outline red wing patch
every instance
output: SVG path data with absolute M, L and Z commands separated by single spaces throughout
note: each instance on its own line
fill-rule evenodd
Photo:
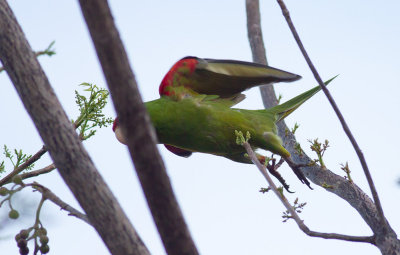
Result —
M 190 84 L 187 84 L 187 80 L 189 75 L 193 73 L 195 69 L 198 62 L 197 58 L 193 57 L 186 57 L 176 62 L 164 77 L 161 83 L 159 88 L 159 92 L 160 96 L 165 95 L 169 97 L 172 93 L 169 87 L 188 86 L 190 87 Z M 181 79 L 182 77 L 187 79 Z
M 183 157 L 187 157 L 191 156 L 192 152 L 190 151 L 185 150 L 180 148 L 165 144 L 164 145 L 166 148 L 167 149 L 171 152 L 179 156 Z

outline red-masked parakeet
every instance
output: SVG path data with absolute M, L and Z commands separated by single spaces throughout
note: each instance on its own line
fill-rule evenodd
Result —
M 180 156 L 187 157 L 194 152 L 199 152 L 222 156 L 240 163 L 252 163 L 247 156 L 244 148 L 236 143 L 235 130 L 245 133 L 249 131 L 251 135 L 250 143 L 254 149 L 263 149 L 279 155 L 286 159 L 290 159 L 290 154 L 282 145 L 281 139 L 277 134 L 277 122 L 283 119 L 320 90 L 319 86 L 312 89 L 282 104 L 265 110 L 250 110 L 231 108 L 245 98 L 242 92 L 252 87 L 270 83 L 297 81 L 301 76 L 263 65 L 241 61 L 204 59 L 193 57 L 185 57 L 173 65 L 162 81 L 159 88 L 160 98 L 145 103 L 146 107 L 156 131 L 158 142 L 164 144 L 168 150 Z M 113 126 L 117 139 L 122 143 L 127 144 L 116 119 Z M 298 169 L 294 171 L 302 182 L 309 186 L 309 182 Z M 264 162 L 266 157 L 257 154 L 260 161 Z

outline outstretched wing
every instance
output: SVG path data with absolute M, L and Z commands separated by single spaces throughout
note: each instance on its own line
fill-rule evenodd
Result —
M 180 87 L 187 88 L 199 94 L 217 95 L 223 98 L 234 98 L 237 103 L 245 98 L 243 97 L 237 97 L 240 93 L 252 87 L 270 83 L 281 82 L 289 82 L 297 80 L 301 78 L 301 76 L 274 68 L 254 63 L 241 61 L 229 60 L 225 60 L 203 59 L 195 57 L 185 57 L 174 64 L 174 65 L 165 76 L 160 85 L 159 90 L 160 95 L 170 96 L 174 94 L 174 90 Z
M 258 64 L 247 62 L 231 60 L 225 60 L 203 59 L 195 57 L 185 57 L 174 64 L 165 76 L 162 81 L 159 88 L 159 94 L 162 96 L 169 96 L 177 100 L 187 97 L 195 97 L 202 100 L 214 100 L 218 98 L 224 99 L 228 108 L 242 101 L 245 97 L 242 92 L 252 87 L 275 82 L 289 82 L 297 80 L 301 78 L 301 76 L 274 68 Z M 168 150 L 179 156 L 188 157 L 193 153 L 170 145 L 164 145 Z
M 314 95 L 321 90 L 321 86 L 317 86 L 299 95 L 284 103 L 268 109 L 267 110 L 277 115 L 277 122 L 283 119 L 293 112 L 295 110 L 306 101 L 309 99 Z M 325 85 L 327 85 L 333 80 L 338 76 L 336 76 L 332 78 L 325 82 Z

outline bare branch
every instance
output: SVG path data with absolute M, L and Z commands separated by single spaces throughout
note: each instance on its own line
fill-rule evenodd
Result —
M 328 89 L 325 85 L 316 69 L 307 53 L 299 36 L 290 17 L 289 11 L 282 0 L 277 0 L 277 1 L 281 8 L 283 14 L 294 37 L 302 53 L 314 76 L 320 86 L 328 99 L 331 105 L 340 121 L 341 125 L 352 144 L 356 152 L 361 164 L 368 182 L 373 198 L 377 208 L 377 212 L 381 220 L 381 224 L 387 227 L 386 219 L 385 219 L 382 207 L 373 181 L 364 156 L 360 148 L 348 126 L 342 114 L 333 98 L 330 93 Z
M 252 50 L 253 61 L 260 64 L 268 65 L 264 44 L 261 27 L 260 20 L 259 1 L 250 0 L 246 0 L 247 24 L 248 35 L 250 46 Z M 270 108 L 276 105 L 278 101 L 276 97 L 274 88 L 271 83 L 266 86 L 262 86 L 259 88 L 265 108 Z
M 100 61 L 123 131 L 126 135 L 128 143 L 129 151 L 148 203 L 165 248 L 168 254 L 199 254 L 192 239 L 172 189 L 171 184 L 160 155 L 156 146 L 156 138 L 147 113 L 139 93 L 136 82 L 123 45 L 106 0 L 95 0 L 85 1 L 81 0 L 80 4 Z
M 51 164 L 43 168 L 36 170 L 25 173 L 20 175 L 22 179 L 22 180 L 34 177 L 51 172 L 52 171 L 55 169 L 56 169 L 56 167 L 54 163 Z
M 0 0 L 0 58 L 26 109 L 33 121 L 60 174 L 76 198 L 87 215 L 90 221 L 112 254 L 150 254 L 126 216 L 121 207 L 98 172 L 87 152 L 84 148 L 70 120 L 65 113 L 27 40 L 12 11 L 5 0 Z
M 313 231 L 309 230 L 310 231 L 305 231 L 302 229 L 305 234 L 312 237 L 318 237 L 326 239 L 333 239 L 347 241 L 358 242 L 362 242 L 366 243 L 375 244 L 375 241 L 376 237 L 374 236 L 352 236 L 339 234 L 333 233 L 325 233 Z
M 63 210 L 67 211 L 69 215 L 73 216 L 82 220 L 88 224 L 91 225 L 91 224 L 87 216 L 63 201 L 50 190 L 42 185 L 36 182 L 33 182 L 35 183 L 28 185 L 31 186 L 40 192 L 44 198 L 49 200 L 60 207 Z
M 333 233 L 325 233 L 312 231 L 306 226 L 292 206 L 288 201 L 285 196 L 283 196 L 276 186 L 266 170 L 264 165 L 261 164 L 257 158 L 249 143 L 245 142 L 243 145 L 247 152 L 251 160 L 257 167 L 267 181 L 269 186 L 280 200 L 285 207 L 289 212 L 291 216 L 294 220 L 300 229 L 306 234 L 313 237 L 318 237 L 326 239 L 334 239 L 350 241 L 359 242 L 364 242 L 373 244 L 375 241 L 375 236 L 352 236 Z

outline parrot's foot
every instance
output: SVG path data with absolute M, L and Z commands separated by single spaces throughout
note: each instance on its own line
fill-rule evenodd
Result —
M 277 170 L 283 163 L 284 161 L 282 157 L 278 163 L 276 163 L 276 158 L 272 158 L 266 167 L 267 167 L 268 171 L 280 182 L 287 192 L 291 193 L 295 193 L 289 190 L 289 186 Z
M 292 169 L 293 171 L 301 182 L 305 184 L 312 190 L 314 189 L 310 186 L 310 183 L 306 178 L 302 171 L 299 169 L 302 167 L 308 166 L 305 164 L 297 164 L 290 158 L 285 158 L 285 160 Z

